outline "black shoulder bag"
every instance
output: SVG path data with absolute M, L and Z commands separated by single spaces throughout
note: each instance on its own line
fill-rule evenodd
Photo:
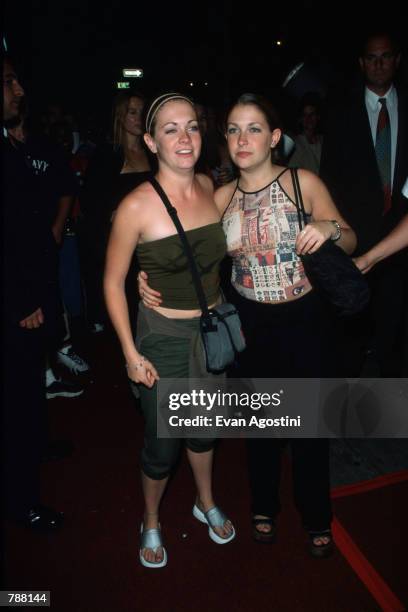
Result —
M 228 365 L 234 362 L 237 353 L 243 351 L 246 346 L 245 340 L 242 332 L 241 323 L 237 309 L 233 304 L 224 303 L 209 309 L 191 247 L 177 214 L 177 210 L 173 207 L 162 187 L 155 178 L 149 178 L 150 182 L 162 200 L 176 228 L 189 263 L 195 288 L 202 313 L 200 320 L 200 330 L 206 356 L 206 367 L 209 372 L 216 373 L 224 371 Z
M 350 257 L 330 239 L 323 243 L 317 251 L 310 254 L 300 255 L 306 274 L 312 285 L 323 297 L 329 301 L 338 315 L 343 316 L 350 316 L 358 313 L 366 307 L 370 298 L 368 283 L 361 272 Z M 298 178 L 297 169 L 291 169 L 292 178 L 300 230 L 307 224 L 307 219 Z

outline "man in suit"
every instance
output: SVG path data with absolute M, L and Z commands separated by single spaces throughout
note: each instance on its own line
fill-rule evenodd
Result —
M 395 85 L 394 80 L 400 61 L 400 54 L 397 44 L 388 33 L 378 32 L 369 34 L 362 46 L 359 59 L 363 83 L 346 98 L 336 105 L 329 114 L 321 161 L 321 177 L 326 183 L 339 209 L 356 232 L 358 242 L 356 254 L 364 253 L 393 228 L 407 211 L 401 190 L 406 177 L 408 165 L 408 130 L 407 96 Z M 372 296 L 369 309 L 353 321 L 346 322 L 342 331 L 351 342 L 345 343 L 345 357 L 348 367 L 346 373 L 352 376 L 360 375 L 366 351 L 371 350 L 376 359 L 378 372 L 382 376 L 401 376 L 401 340 L 404 312 L 404 298 L 406 270 L 406 253 L 400 253 L 385 261 L 368 275 Z

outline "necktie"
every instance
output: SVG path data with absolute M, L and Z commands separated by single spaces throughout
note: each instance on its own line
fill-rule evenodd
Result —
M 381 177 L 384 195 L 384 204 L 383 215 L 391 208 L 391 132 L 389 115 L 385 98 L 379 98 L 379 102 L 381 106 L 378 118 L 376 135 L 375 150 L 379 172 Z

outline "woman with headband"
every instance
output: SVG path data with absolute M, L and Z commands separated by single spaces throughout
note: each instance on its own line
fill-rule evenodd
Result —
M 145 511 L 141 529 L 140 561 L 145 567 L 157 568 L 167 564 L 167 553 L 163 546 L 158 514 L 161 499 L 180 448 L 180 439 L 158 439 L 156 428 L 156 382 L 160 378 L 192 378 L 208 377 L 203 358 L 199 328 L 200 309 L 191 276 L 189 265 L 173 223 L 162 201 L 149 181 L 141 185 L 122 201 L 116 213 L 108 247 L 105 274 L 105 297 L 110 316 L 122 346 L 129 378 L 139 385 L 142 409 L 145 419 L 145 442 L 141 457 L 142 480 L 145 503 Z M 193 172 L 200 153 L 201 139 L 195 111 L 191 99 L 177 93 L 169 93 L 156 98 L 148 109 L 144 139 L 151 152 L 157 156 L 158 166 L 157 179 L 175 207 L 193 250 L 197 264 L 203 270 L 201 278 L 208 305 L 220 304 L 219 265 L 226 252 L 225 238 L 220 223 L 220 215 L 214 203 L 212 181 L 207 177 Z M 197 488 L 197 497 L 193 509 L 194 517 L 208 525 L 210 539 L 220 544 L 230 542 L 236 535 L 231 523 L 214 502 L 211 482 L 214 439 L 186 439 L 187 452 Z M 130 261 L 136 247 L 142 269 L 148 270 L 152 285 L 160 291 L 163 299 L 161 305 L 150 311 L 141 304 L 138 315 L 136 343 L 132 336 L 124 287 Z

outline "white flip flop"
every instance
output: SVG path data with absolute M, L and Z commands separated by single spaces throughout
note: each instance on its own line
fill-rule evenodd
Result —
M 228 543 L 234 539 L 236 534 L 234 527 L 232 525 L 232 531 L 230 535 L 224 538 L 220 536 L 214 531 L 214 527 L 223 527 L 226 521 L 229 520 L 223 512 L 216 506 L 215 506 L 206 512 L 201 511 L 199 507 L 195 504 L 193 508 L 193 516 L 203 523 L 207 524 L 209 527 L 209 537 L 218 544 L 224 544 Z
M 140 530 L 141 536 L 141 545 L 139 551 L 139 558 L 141 563 L 144 567 L 153 568 L 160 568 L 166 566 L 167 562 L 167 553 L 162 541 L 161 532 L 159 528 L 153 528 L 144 530 L 144 526 L 142 522 Z M 163 548 L 163 557 L 162 561 L 158 562 L 150 562 L 145 559 L 142 553 L 143 549 L 152 549 L 155 554 L 160 546 Z

